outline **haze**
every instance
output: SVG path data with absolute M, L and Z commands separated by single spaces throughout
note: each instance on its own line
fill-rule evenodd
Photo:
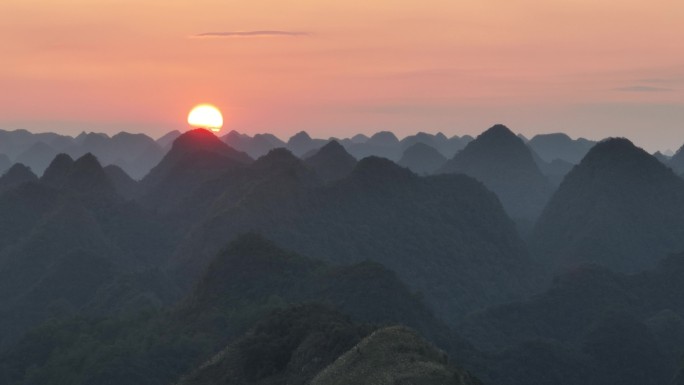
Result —
M 594 139 L 624 135 L 650 150 L 678 148 L 682 141 L 684 57 L 680 42 L 684 40 L 684 2 L 663 0 L 649 1 L 528 0 L 392 1 L 336 2 L 316 0 L 196 1 L 107 0 L 95 2 L 82 0 L 4 0 L 0 6 L 0 89 L 0 128 L 75 134 L 83 130 L 108 132 L 135 131 L 158 136 L 172 129 L 185 128 L 185 117 L 191 106 L 205 101 L 215 104 L 226 114 L 226 128 L 250 134 L 267 131 L 285 137 L 304 129 L 318 137 L 341 136 L 389 129 L 401 135 L 422 131 L 473 135 L 499 121 L 526 135 L 558 131 Z

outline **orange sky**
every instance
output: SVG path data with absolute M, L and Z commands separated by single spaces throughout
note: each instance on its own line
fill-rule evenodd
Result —
M 525 135 L 559 130 L 585 137 L 625 136 L 650 149 L 678 148 L 684 141 L 684 2 L 680 0 L 378 0 L 355 1 L 295 0 L 163 0 L 1 0 L 0 11 L 0 128 L 75 133 L 86 130 L 114 133 L 123 130 L 146 133 L 156 137 L 172 129 L 185 128 L 185 116 L 194 103 L 211 102 L 223 110 L 227 125 L 224 130 L 234 129 L 251 134 L 267 130 L 285 138 L 303 129 L 318 137 L 341 136 L 391 129 L 400 136 L 419 131 L 475 135 L 498 121 Z M 210 32 L 218 36 L 197 37 Z

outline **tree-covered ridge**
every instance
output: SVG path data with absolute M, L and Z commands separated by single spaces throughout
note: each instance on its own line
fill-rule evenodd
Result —
M 461 354 L 472 349 L 435 318 L 418 297 L 412 294 L 394 275 L 378 265 L 364 265 L 330 268 L 317 261 L 285 251 L 259 236 L 251 233 L 234 241 L 215 259 L 207 273 L 188 297 L 173 308 L 133 315 L 91 319 L 78 318 L 64 321 L 50 321 L 32 332 L 0 356 L 0 378 L 7 379 L 6 384 L 96 384 L 106 378 L 122 383 L 167 384 L 189 373 L 233 342 L 256 322 L 275 310 L 292 304 L 319 302 L 349 315 L 354 322 L 379 324 L 405 324 L 424 331 L 432 339 L 451 351 Z M 316 311 L 311 311 L 309 323 L 317 320 Z M 307 320 L 306 311 L 298 311 Z M 262 343 L 264 339 L 257 339 L 254 343 Z
M 555 380 L 565 384 L 666 384 L 674 375 L 684 354 L 684 289 L 681 278 L 684 274 L 684 253 L 668 257 L 654 270 L 632 275 L 627 275 L 596 266 L 585 266 L 557 277 L 550 289 L 528 300 L 494 307 L 472 314 L 459 329 L 476 347 L 499 357 L 486 371 L 491 378 L 509 378 L 495 382 L 501 384 L 526 384 L 526 377 L 511 378 L 510 374 L 518 369 L 512 365 L 524 365 L 528 378 L 548 373 L 560 374 L 574 372 L 572 377 Z M 530 357 L 540 357 L 546 354 L 550 355 L 545 363 L 525 362 Z M 509 366 L 501 365 L 508 360 Z

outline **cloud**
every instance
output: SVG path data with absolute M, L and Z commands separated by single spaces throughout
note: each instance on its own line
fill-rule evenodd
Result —
M 302 37 L 311 36 L 311 33 L 307 32 L 297 31 L 264 30 L 263 30 L 259 30 L 255 31 L 233 31 L 211 32 L 200 33 L 192 36 L 192 38 L 238 38 L 261 37 Z
M 630 86 L 617 88 L 613 89 L 616 91 L 627 92 L 669 92 L 674 91 L 674 89 L 661 87 L 646 86 L 642 86 L 636 85 L 638 86 Z

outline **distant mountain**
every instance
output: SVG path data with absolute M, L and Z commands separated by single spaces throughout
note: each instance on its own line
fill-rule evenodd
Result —
M 71 138 L 52 133 L 34 134 L 25 130 L 16 130 L 12 131 L 0 130 L 0 153 L 6 154 L 11 159 L 15 159 L 21 154 L 26 151 L 32 146 L 38 142 L 42 142 L 54 149 L 61 150 L 64 146 L 72 143 L 73 139 Z
M 38 175 L 42 175 L 44 171 L 57 154 L 57 150 L 42 142 L 38 141 L 32 145 L 28 149 L 17 156 L 16 162 L 24 164 L 29 167 Z
M 684 146 L 682 146 L 670 159 L 668 163 L 669 166 L 678 174 L 684 173 Z
M 172 147 L 157 166 L 155 166 L 141 182 L 142 194 L 142 202 L 149 207 L 165 210 L 172 209 L 202 183 L 218 176 L 232 168 L 250 163 L 252 159 L 246 154 L 233 149 L 223 142 L 212 133 L 203 129 L 196 129 L 185 133 L 175 140 Z
M 434 148 L 421 142 L 417 142 L 406 149 L 398 163 L 400 165 L 408 168 L 412 171 L 418 174 L 425 175 L 432 174 L 445 164 L 447 160 L 446 157 L 439 152 Z
M 132 134 L 124 132 L 120 132 L 110 138 L 106 135 L 91 133 L 83 135 L 79 146 L 71 148 L 67 152 L 74 157 L 79 157 L 87 153 L 93 153 L 100 161 L 103 165 L 115 164 L 122 168 L 135 179 L 139 179 L 146 175 L 162 158 L 164 154 L 164 150 L 151 138 L 143 134 Z
M 257 134 L 253 137 L 233 131 L 220 138 L 231 147 L 239 151 L 242 151 L 254 158 L 260 157 L 266 154 L 271 150 L 275 148 L 286 147 L 286 143 L 271 134 Z
M 657 260 L 668 253 L 684 250 L 684 181 L 652 156 L 625 139 L 609 139 L 596 145 L 586 156 L 566 177 L 563 183 L 552 198 L 537 224 L 532 244 L 538 257 L 556 267 L 562 266 L 566 267 L 585 262 L 597 263 L 621 271 L 637 271 L 653 266 Z
M 544 176 L 545 176 L 553 188 L 556 189 L 561 183 L 565 177 L 572 169 L 576 165 L 561 159 L 555 159 L 549 163 L 545 161 L 532 150 L 532 154 L 535 162 Z
M 258 230 L 286 247 L 307 255 L 323 255 L 331 262 L 346 264 L 369 260 L 381 263 L 396 271 L 413 289 L 422 291 L 439 314 L 453 320 L 478 307 L 516 297 L 527 290 L 530 284 L 525 277 L 533 271 L 524 246 L 495 196 L 470 177 L 449 175 L 421 178 L 385 159 L 372 157 L 361 160 L 348 177 L 326 186 L 312 177 L 298 159 L 283 153 L 277 161 L 271 154 L 246 168 L 224 175 L 224 182 L 209 183 L 187 202 L 205 202 L 212 210 L 197 208 L 193 212 L 203 211 L 207 213 L 202 225 L 195 227 L 177 252 L 179 274 L 185 277 L 204 268 L 208 259 L 220 249 L 224 241 L 249 229 Z M 223 191 L 221 197 L 211 198 L 214 191 Z
M 174 130 L 174 131 L 169 132 L 166 134 L 157 139 L 156 142 L 160 147 L 166 151 L 170 150 L 171 147 L 173 143 L 182 133 L 178 130 Z
M 346 148 L 349 153 L 357 159 L 361 159 L 370 156 L 378 156 L 397 161 L 401 154 L 401 148 L 398 138 L 393 133 L 386 131 L 382 131 L 373 135 L 364 142 L 354 143 L 348 143 Z
M 395 146 L 399 144 L 399 141 L 395 134 L 389 131 L 380 131 L 371 136 L 365 143 L 369 145 L 380 146 Z
M 653 156 L 664 164 L 669 164 L 671 157 L 668 156 L 659 151 L 658 151 L 654 153 Z
M 440 133 L 434 135 L 426 133 L 420 132 L 416 134 L 408 136 L 401 140 L 400 143 L 401 150 L 404 151 L 415 144 L 420 143 L 427 145 L 436 149 L 442 155 L 449 158 L 453 157 L 456 153 L 464 148 L 473 138 L 469 136 L 462 136 L 464 137 L 455 136 L 449 139 L 444 134 Z
M 312 150 L 322 147 L 327 141 L 320 139 L 312 139 L 306 131 L 301 131 L 290 138 L 287 143 L 285 147 L 297 156 L 300 157 Z
M 388 327 L 374 332 L 343 355 L 314 378 L 310 385 L 343 385 L 348 384 L 371 385 L 390 385 L 402 383 L 411 384 L 438 385 L 482 385 L 479 380 L 465 371 L 450 364 L 446 354 L 423 340 L 411 330 L 401 327 Z
M 4 152 L 12 159 L 30 166 L 37 174 L 41 175 L 46 167 L 58 153 L 65 153 L 74 158 L 78 158 L 88 153 L 92 153 L 104 164 L 117 164 L 136 179 L 142 178 L 151 168 L 159 162 L 165 151 L 154 140 L 143 134 L 133 134 L 122 132 L 111 137 L 105 134 L 83 132 L 75 138 L 51 133 L 42 133 L 34 134 L 24 130 L 10 131 L 0 131 L 0 153 Z
M 11 167 L 12 163 L 10 159 L 7 155 L 3 154 L 0 154 L 0 174 L 2 174 L 8 170 Z
M 63 184 L 67 176 L 70 172 L 73 166 L 74 161 L 68 154 L 61 153 L 54 158 L 46 169 L 41 178 L 41 182 L 52 186 L 59 187 Z
M 573 164 L 577 164 L 596 143 L 596 142 L 581 138 L 573 140 L 565 134 L 561 133 L 555 133 L 551 134 L 543 134 L 534 136 L 527 144 L 546 162 L 551 162 L 556 159 L 560 159 Z
M 551 187 L 548 181 L 542 174 L 535 162 L 531 151 L 516 135 L 503 125 L 496 125 L 484 132 L 451 159 L 441 168 L 439 172 L 452 173 L 462 173 L 473 177 L 481 181 L 498 196 L 506 210 L 513 219 L 535 220 L 541 212 L 551 193 Z
M 9 190 L 23 183 L 37 181 L 38 179 L 36 175 L 31 171 L 31 169 L 20 163 L 16 163 L 0 177 L 0 192 Z
M 334 140 L 332 140 L 313 155 L 305 159 L 304 163 L 315 171 L 318 176 L 324 181 L 328 182 L 340 179 L 349 175 L 357 164 L 357 160 L 346 151 L 344 147 Z

